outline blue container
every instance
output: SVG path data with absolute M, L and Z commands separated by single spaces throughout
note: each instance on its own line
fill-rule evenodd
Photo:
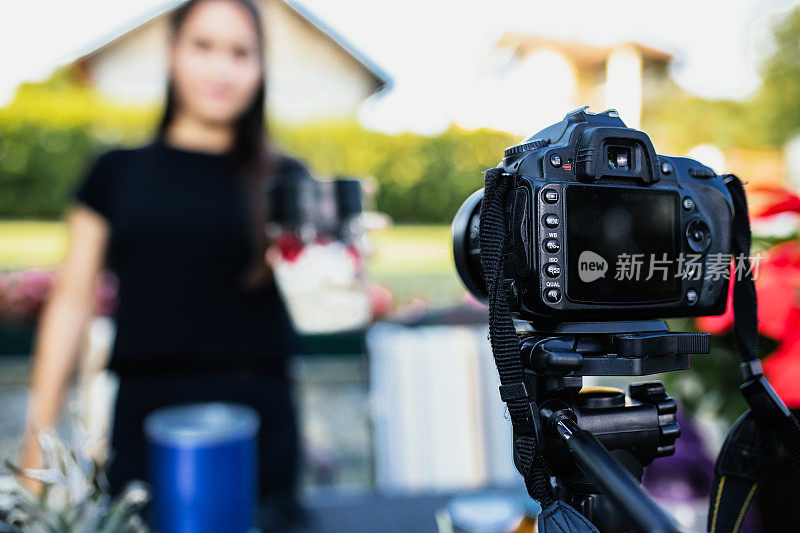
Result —
M 148 442 L 148 472 L 154 495 L 153 505 L 155 530 L 161 533 L 243 533 L 253 529 L 257 498 L 257 437 L 260 421 L 257 412 L 244 405 L 229 403 L 204 403 L 172 406 L 156 410 L 145 418 L 144 427 Z

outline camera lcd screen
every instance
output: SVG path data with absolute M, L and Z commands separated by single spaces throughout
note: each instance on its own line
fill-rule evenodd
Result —
M 646 190 L 623 187 L 571 185 L 566 188 L 567 240 L 567 294 L 570 300 L 603 304 L 653 302 L 675 300 L 680 296 L 680 281 L 676 274 L 678 270 L 679 198 L 676 192 L 660 190 Z

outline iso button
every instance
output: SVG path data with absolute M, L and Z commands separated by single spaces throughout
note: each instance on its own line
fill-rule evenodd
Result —
M 549 263 L 544 267 L 545 274 L 549 277 L 553 278 L 558 277 L 561 273 L 561 268 L 558 264 L 554 263 Z

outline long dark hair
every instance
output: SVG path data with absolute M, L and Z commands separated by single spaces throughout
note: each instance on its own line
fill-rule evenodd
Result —
M 268 173 L 269 164 L 268 135 L 265 112 L 266 70 L 262 65 L 263 74 L 253 100 L 236 121 L 233 144 L 228 154 L 233 176 L 246 195 L 251 223 L 251 230 L 254 248 L 253 265 L 247 275 L 247 284 L 251 286 L 259 284 L 265 280 L 268 274 L 268 268 L 265 261 L 265 252 L 268 245 L 265 230 L 264 180 Z M 163 141 L 175 115 L 178 103 L 174 82 L 170 77 L 168 82 L 165 108 L 157 132 L 157 138 Z M 226 0 L 244 7 L 250 15 L 257 34 L 258 53 L 263 66 L 265 45 L 261 15 L 255 3 L 250 0 Z M 172 42 L 176 39 L 189 13 L 198 5 L 207 0 L 189 0 L 174 10 L 169 18 Z

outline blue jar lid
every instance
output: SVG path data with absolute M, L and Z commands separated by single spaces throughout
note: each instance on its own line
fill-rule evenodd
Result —
M 260 426 L 260 418 L 255 410 L 245 405 L 234 403 L 212 402 L 169 406 L 155 410 L 146 417 L 144 423 L 144 430 L 148 440 L 153 443 L 167 446 L 194 447 L 211 446 L 239 440 L 254 438 Z

